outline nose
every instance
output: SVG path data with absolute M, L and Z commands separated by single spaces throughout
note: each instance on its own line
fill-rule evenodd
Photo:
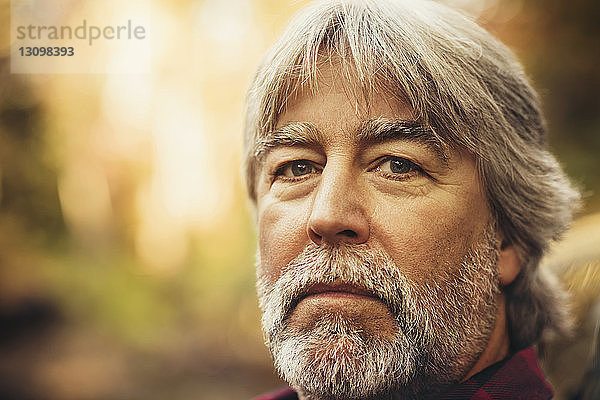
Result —
M 369 235 L 369 223 L 365 211 L 366 206 L 360 189 L 355 177 L 345 168 L 328 165 L 323 170 L 320 183 L 315 196 L 307 225 L 307 232 L 309 237 L 315 244 L 320 245 L 324 242 L 332 244 L 345 243 L 359 244 L 367 242 Z

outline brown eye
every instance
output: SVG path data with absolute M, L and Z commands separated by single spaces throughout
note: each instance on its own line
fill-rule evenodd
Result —
M 390 157 L 379 165 L 378 169 L 379 168 L 382 172 L 390 174 L 407 174 L 419 170 L 418 166 L 412 162 L 406 159 L 398 157 Z
M 301 161 L 297 162 L 293 162 L 290 166 L 290 170 L 293 176 L 300 176 L 308 174 L 313 172 L 313 168 L 314 169 L 312 165 Z
M 298 178 L 313 174 L 320 172 L 319 168 L 313 163 L 309 161 L 305 160 L 293 160 L 295 161 L 288 162 L 284 164 L 279 168 L 275 174 L 276 178 L 278 176 L 286 178 Z

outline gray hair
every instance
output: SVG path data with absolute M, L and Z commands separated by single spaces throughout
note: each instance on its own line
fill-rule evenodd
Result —
M 428 126 L 448 145 L 467 150 L 476 157 L 478 172 L 496 223 L 504 237 L 504 245 L 514 245 L 524 268 L 513 283 L 507 287 L 507 316 L 512 347 L 519 350 L 538 341 L 544 333 L 566 333 L 568 317 L 563 307 L 564 295 L 547 271 L 539 271 L 539 263 L 550 242 L 559 238 L 571 221 L 574 210 L 579 203 L 579 194 L 571 185 L 556 160 L 547 148 L 546 129 L 539 100 L 514 55 L 502 44 L 473 22 L 459 13 L 435 2 L 402 0 L 332 0 L 315 2 L 297 15 L 279 40 L 268 52 L 249 89 L 245 139 L 245 168 L 248 190 L 252 200 L 256 201 L 255 178 L 260 162 L 258 150 L 261 139 L 275 128 L 278 116 L 285 110 L 287 99 L 302 88 L 316 89 L 318 68 L 324 61 L 339 60 L 340 73 L 358 82 L 365 100 L 382 91 L 409 104 L 416 118 Z

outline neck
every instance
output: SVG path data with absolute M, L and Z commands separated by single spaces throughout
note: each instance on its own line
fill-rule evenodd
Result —
M 500 293 L 498 297 L 498 307 L 495 326 L 492 332 L 487 346 L 477 361 L 469 372 L 465 376 L 461 382 L 466 381 L 474 375 L 491 365 L 502 360 L 508 356 L 510 347 L 510 342 L 508 334 L 506 315 L 506 302 L 504 293 Z

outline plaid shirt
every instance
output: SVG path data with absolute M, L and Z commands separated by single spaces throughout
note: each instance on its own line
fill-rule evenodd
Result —
M 456 385 L 446 393 L 438 398 L 444 400 L 459 399 L 484 400 L 518 399 L 529 400 L 547 400 L 553 397 L 552 388 L 546 380 L 538 364 L 535 349 L 527 348 L 514 354 L 509 358 L 492 365 L 478 373 L 466 381 Z M 290 387 L 272 393 L 256 397 L 254 400 L 298 400 L 297 394 Z

